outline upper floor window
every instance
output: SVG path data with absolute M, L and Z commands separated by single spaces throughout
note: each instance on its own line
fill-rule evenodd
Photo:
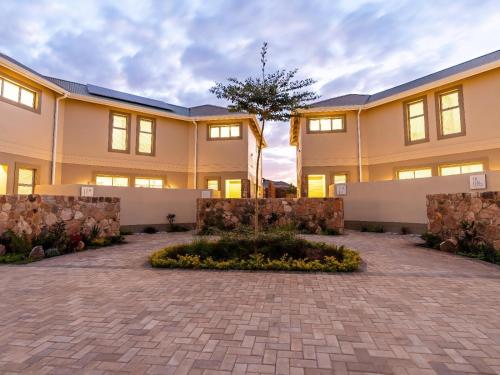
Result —
M 340 184 L 347 183 L 347 173 L 337 173 L 339 174 L 334 174 L 333 179 L 333 183 L 336 184 Z
M 96 178 L 96 185 L 105 186 L 111 186 L 128 187 L 129 185 L 129 177 L 119 176 L 101 175 L 97 175 Z
M 405 144 L 409 145 L 417 143 L 425 142 L 429 140 L 428 132 L 427 111 L 426 98 L 425 97 L 410 101 L 404 103 L 405 119 L 404 123 L 405 127 Z
M 209 125 L 208 130 L 208 139 L 238 139 L 242 137 L 241 132 L 241 124 L 228 124 L 226 125 Z
M 458 87 L 437 93 L 436 99 L 437 101 L 436 106 L 438 110 L 437 112 L 438 130 L 438 138 L 444 138 L 465 135 L 464 113 L 463 102 L 462 88 Z
M 467 164 L 444 165 L 440 167 L 440 176 L 446 176 L 462 174 L 484 172 L 484 167 L 483 163 L 465 163 Z
M 428 167 L 424 168 L 412 169 L 407 169 L 398 171 L 397 177 L 401 180 L 406 179 L 410 179 L 425 178 L 432 177 L 432 168 Z
M 17 194 L 22 195 L 29 195 L 34 193 L 35 179 L 35 173 L 36 173 L 35 169 L 19 168 L 18 172 L 17 187 Z
M 153 188 L 162 189 L 164 185 L 164 183 L 163 179 L 157 178 L 135 178 L 135 187 L 149 188 Z
M 345 117 L 343 114 L 338 116 L 325 117 L 317 118 L 312 118 L 308 119 L 307 131 L 309 133 L 336 132 L 343 132 L 346 130 L 345 125 Z
M 118 152 L 123 152 L 128 153 L 130 149 L 130 115 L 121 113 L 111 112 L 110 117 L 109 147 L 109 151 Z
M 34 111 L 38 111 L 38 103 L 40 94 L 34 90 L 24 86 L 4 77 L 0 77 L 0 98 L 5 101 L 9 102 Z
M 219 180 L 217 179 L 207 179 L 207 189 L 218 191 L 219 189 Z
M 156 132 L 155 120 L 150 118 L 138 117 L 137 128 L 137 138 L 136 153 L 143 155 L 155 155 L 155 145 L 156 137 L 155 130 Z

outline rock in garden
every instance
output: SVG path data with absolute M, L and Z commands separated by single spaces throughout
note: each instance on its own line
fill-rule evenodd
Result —
M 85 248 L 85 243 L 83 241 L 79 241 L 79 242 L 76 248 L 76 251 L 83 251 Z
M 6 249 L 4 245 L 0 244 L 0 256 L 5 255 L 6 253 Z
M 456 240 L 453 238 L 451 238 L 441 242 L 440 246 L 440 250 L 446 252 L 453 253 L 457 252 L 458 248 L 458 244 Z
M 28 257 L 34 260 L 37 260 L 45 258 L 45 254 L 42 246 L 35 246 L 31 251 Z

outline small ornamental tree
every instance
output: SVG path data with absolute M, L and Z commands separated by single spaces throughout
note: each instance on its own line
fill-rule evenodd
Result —
M 255 213 L 254 217 L 255 235 L 259 230 L 259 206 L 258 202 L 260 185 L 259 180 L 260 165 L 263 143 L 263 136 L 266 123 L 270 121 L 288 121 L 295 114 L 297 109 L 307 108 L 309 103 L 319 97 L 314 92 L 305 90 L 316 82 L 311 79 L 298 80 L 294 79 L 298 69 L 288 70 L 280 70 L 270 73 L 266 73 L 267 55 L 267 43 L 264 43 L 261 50 L 261 77 L 250 77 L 242 81 L 235 78 L 228 78 L 228 84 L 218 83 L 209 90 L 220 99 L 224 99 L 230 102 L 228 109 L 233 112 L 246 112 L 257 116 L 260 123 L 260 136 L 258 142 L 255 191 Z

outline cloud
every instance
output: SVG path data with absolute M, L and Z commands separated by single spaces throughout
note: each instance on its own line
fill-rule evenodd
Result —
M 242 79 L 249 75 L 259 74 L 259 51 L 263 40 L 270 43 L 268 70 L 300 68 L 298 78 L 310 77 L 317 80 L 315 87 L 323 99 L 347 93 L 373 93 L 498 49 L 498 41 L 492 36 L 500 35 L 500 10 L 497 0 L 483 0 L 479 6 L 472 0 L 456 0 L 452 2 L 381 0 L 338 1 L 322 0 L 257 0 L 253 1 L 223 0 L 204 1 L 112 0 L 65 1 L 61 0 L 24 0 L 15 2 L 1 1 L 0 50 L 42 73 L 79 82 L 91 83 L 188 106 L 210 103 L 224 104 L 207 91 L 217 81 L 222 81 L 231 76 Z M 295 177 L 295 150 L 288 146 L 288 124 L 270 124 L 266 135 L 270 146 L 265 152 L 264 177 L 293 181 Z

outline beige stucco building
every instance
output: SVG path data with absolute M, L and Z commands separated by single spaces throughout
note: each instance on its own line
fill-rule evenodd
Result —
M 41 75 L 7 56 L 0 54 L 0 194 L 28 194 L 33 192 L 36 184 L 86 184 L 159 188 L 185 188 L 212 189 L 227 197 L 240 197 L 251 196 L 255 182 L 256 145 L 260 135 L 258 123 L 254 116 L 242 113 L 231 113 L 225 108 L 209 105 L 188 108 L 91 85 L 71 82 Z
M 362 95 L 352 94 L 321 101 L 300 112 L 291 122 L 290 144 L 297 146 L 297 173 L 300 196 L 320 197 L 334 194 L 334 183 L 421 178 L 500 170 L 500 50 L 486 55 L 373 95 Z

